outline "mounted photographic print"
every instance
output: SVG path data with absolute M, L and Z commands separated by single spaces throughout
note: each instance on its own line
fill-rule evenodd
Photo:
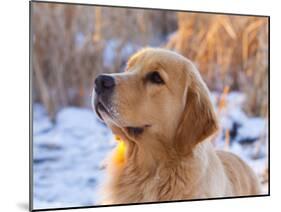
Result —
M 228 198 L 269 196 L 269 33 L 269 16 L 154 9 L 67 3 L 57 3 L 30 1 L 30 88 L 31 94 L 30 105 L 31 109 L 30 120 L 31 133 L 30 148 L 30 210 L 62 209 L 140 204 L 219 199 Z

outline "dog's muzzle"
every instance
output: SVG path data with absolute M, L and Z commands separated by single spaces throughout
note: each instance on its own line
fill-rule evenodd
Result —
M 115 85 L 115 82 L 113 77 L 106 75 L 100 75 L 96 78 L 95 83 L 95 91 L 97 95 L 108 95 L 112 93 L 114 89 Z
M 115 86 L 115 81 L 113 77 L 108 75 L 100 75 L 95 79 L 94 90 L 95 94 L 94 95 L 94 105 L 96 112 L 101 119 L 103 119 L 100 114 L 99 111 L 100 110 L 109 114 L 108 108 L 110 107 L 111 99 Z

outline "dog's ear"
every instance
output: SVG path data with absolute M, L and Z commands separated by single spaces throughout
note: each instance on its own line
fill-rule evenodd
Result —
M 195 72 L 190 73 L 189 79 L 187 85 L 187 89 L 185 106 L 183 114 L 178 126 L 175 139 L 177 151 L 182 154 L 186 154 L 190 153 L 195 145 L 212 135 L 217 131 L 218 127 L 218 123 L 216 115 L 212 104 L 210 98 L 208 89 L 198 73 Z

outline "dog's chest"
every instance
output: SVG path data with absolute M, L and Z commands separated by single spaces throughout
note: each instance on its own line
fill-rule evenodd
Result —
M 145 172 L 141 173 L 134 171 L 125 170 L 116 180 L 115 178 L 115 184 L 112 188 L 114 192 L 113 193 L 112 198 L 114 202 L 124 203 L 129 202 L 145 202 L 158 201 L 173 200 L 182 199 L 186 194 L 187 189 L 185 189 L 187 185 L 185 176 L 181 176 L 177 171 L 173 170 L 165 170 L 157 171 L 153 174 Z

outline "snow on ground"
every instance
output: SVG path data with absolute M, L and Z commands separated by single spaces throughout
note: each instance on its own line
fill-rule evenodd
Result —
M 267 157 L 268 159 L 268 130 L 267 119 L 259 117 L 248 117 L 242 109 L 243 104 L 245 101 L 246 97 L 243 93 L 233 92 L 227 95 L 226 100 L 226 105 L 218 114 L 221 129 L 220 129 L 218 134 L 214 141 L 216 148 L 232 152 L 238 155 L 245 161 L 251 166 L 258 176 L 261 182 L 264 181 L 267 176 L 265 176 L 265 171 L 267 167 L 268 162 Z M 218 105 L 220 95 L 212 92 L 212 99 L 214 104 Z M 262 190 L 263 194 L 268 194 L 268 186 L 267 182 L 262 184 Z M 229 132 L 229 145 L 226 145 L 226 133 L 227 129 Z
M 94 112 L 88 109 L 84 109 L 71 107 L 63 109 L 58 113 L 56 123 L 52 125 L 42 105 L 34 104 L 34 118 L 33 123 L 34 135 L 33 140 L 34 144 L 33 149 L 34 156 L 33 160 L 34 176 L 34 208 L 84 206 L 94 205 L 98 199 L 97 186 L 100 179 L 104 177 L 101 167 L 101 163 L 104 159 L 106 155 L 112 148 L 114 144 L 109 142 L 112 136 L 109 130 L 101 123 L 97 120 Z
M 34 104 L 33 115 L 33 152 L 34 156 L 33 160 L 34 178 L 34 209 L 45 208 L 83 206 L 90 206 L 98 203 L 98 185 L 105 176 L 104 171 L 101 167 L 104 160 L 115 144 L 112 140 L 112 135 L 109 129 L 97 119 L 93 111 L 89 109 L 70 107 L 65 108 L 58 112 L 56 119 L 56 123 L 52 123 L 49 119 L 45 110 L 40 104 Z M 220 120 L 222 128 L 215 141 L 216 148 L 221 149 L 225 149 L 225 133 L 228 129 L 230 133 L 230 144 L 226 150 L 236 153 L 248 163 L 255 171 L 261 177 L 267 162 L 267 140 L 261 142 L 263 138 L 267 139 L 266 120 L 258 117 L 250 118 L 242 111 L 241 107 L 245 98 L 241 93 L 230 93 L 227 97 L 227 103 L 226 108 L 219 113 Z M 217 99 L 217 94 L 212 95 L 215 104 Z M 266 186 L 264 186 L 264 192 L 267 193 Z

